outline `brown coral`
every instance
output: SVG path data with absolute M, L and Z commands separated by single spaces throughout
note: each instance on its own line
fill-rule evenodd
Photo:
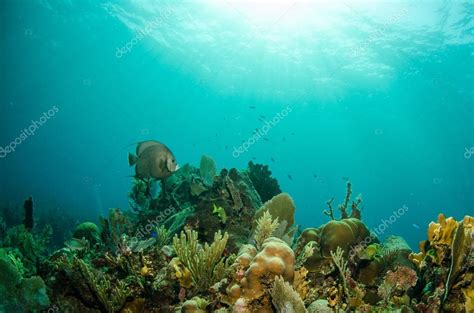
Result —
M 322 226 L 320 242 L 322 255 L 327 258 L 331 257 L 330 251 L 336 251 L 337 247 L 341 247 L 346 254 L 351 246 L 363 241 L 367 238 L 371 239 L 371 234 L 367 227 L 359 219 L 353 218 L 349 218 L 338 221 L 333 220 Z

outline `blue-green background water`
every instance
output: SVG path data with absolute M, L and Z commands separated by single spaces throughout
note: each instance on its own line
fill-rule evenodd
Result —
M 473 83 L 473 23 L 474 5 L 472 1 L 335 1 L 172 1 L 2 0 L 0 13 L 1 41 L 1 87 L 0 146 L 5 147 L 45 112 L 56 106 L 59 111 L 0 161 L 0 198 L 2 203 L 18 204 L 31 193 L 40 209 L 54 206 L 78 216 L 92 218 L 112 207 L 126 208 L 132 170 L 127 164 L 126 155 L 133 142 L 149 139 L 161 140 L 172 149 L 180 163 L 198 164 L 201 154 L 213 155 L 219 167 L 244 168 L 249 160 L 268 164 L 284 190 L 292 195 L 297 205 L 297 221 L 304 226 L 316 226 L 328 221 L 322 213 L 327 199 L 335 195 L 337 204 L 343 200 L 346 177 L 354 184 L 354 194 L 362 193 L 364 197 L 363 218 L 370 227 L 376 227 L 404 204 L 409 210 L 383 233 L 403 235 L 414 248 L 425 235 L 427 224 L 441 212 L 459 218 L 474 212 L 473 180 L 474 156 L 466 159 L 465 152 L 474 146 Z M 263 127 L 262 116 L 269 120 L 289 105 L 292 112 L 270 130 L 266 140 L 259 140 L 238 158 L 232 156 L 233 149 L 252 136 L 254 129 Z

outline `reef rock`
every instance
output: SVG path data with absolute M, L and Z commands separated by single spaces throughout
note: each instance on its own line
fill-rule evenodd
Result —
M 250 235 L 254 215 L 256 211 L 262 204 L 259 196 L 247 174 L 236 169 L 227 170 L 223 169 L 219 175 L 213 177 L 213 183 L 209 184 L 210 180 L 204 181 L 203 175 L 210 177 L 207 170 L 199 169 L 189 165 L 185 165 L 166 181 L 164 190 L 157 199 L 153 200 L 150 209 L 140 213 L 141 224 L 145 224 L 147 220 L 152 220 L 157 216 L 164 215 L 163 224 L 174 232 L 179 232 L 185 227 L 197 231 L 202 239 L 207 242 L 212 242 L 214 233 L 220 230 L 229 233 L 228 249 L 232 252 L 238 251 L 240 245 L 246 242 Z M 220 214 L 212 214 L 215 207 L 219 208 Z M 167 210 L 170 214 L 164 214 Z M 225 220 L 221 217 L 225 215 Z

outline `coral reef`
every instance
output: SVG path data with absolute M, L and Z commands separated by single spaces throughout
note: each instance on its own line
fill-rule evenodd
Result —
M 288 194 L 282 193 L 267 167 L 250 163 L 248 170 L 224 169 L 217 174 L 215 163 L 210 157 L 204 156 L 199 169 L 187 164 L 166 180 L 157 196 L 152 195 L 147 184 L 139 180 L 132 181 L 129 210 L 110 208 L 108 216 L 99 218 L 99 223 L 85 222 L 71 226 L 60 248 L 51 249 L 52 229 L 43 223 L 34 223 L 32 227 L 23 225 L 22 219 L 10 216 L 0 219 L 0 312 L 45 312 L 52 304 L 62 312 L 119 312 L 123 313 L 174 312 L 434 312 L 474 312 L 474 218 L 467 216 L 459 221 L 440 214 L 437 221 L 428 226 L 427 239 L 420 244 L 419 253 L 413 252 L 403 238 L 391 235 L 381 241 L 369 231 L 361 216 L 362 197 L 352 200 L 352 183 L 347 184 L 345 197 L 338 207 L 341 219 L 336 219 L 332 198 L 328 201 L 325 213 L 330 219 L 327 223 L 309 224 L 309 228 L 297 233 L 295 223 L 296 204 Z
M 438 307 L 447 312 L 474 312 L 473 300 L 474 254 L 474 218 L 469 216 L 458 222 L 452 217 L 446 218 L 443 214 L 439 214 L 437 222 L 430 223 L 428 230 L 428 240 L 420 242 L 420 252 L 410 254 L 410 258 L 419 270 L 422 288 L 421 303 L 416 304 L 416 308 L 422 311 L 427 311 L 433 307 Z

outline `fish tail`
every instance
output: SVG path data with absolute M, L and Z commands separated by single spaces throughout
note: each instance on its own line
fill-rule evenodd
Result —
M 129 165 L 132 166 L 136 164 L 138 157 L 130 153 L 129 152 L 128 157 Z

